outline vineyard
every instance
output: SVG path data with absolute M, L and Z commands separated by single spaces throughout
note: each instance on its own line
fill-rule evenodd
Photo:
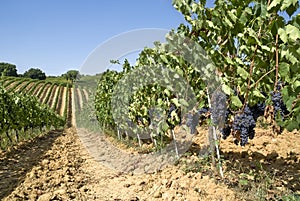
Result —
M 45 81 L 40 81 L 31 79 L 11 77 L 2 77 L 0 81 L 1 85 L 1 105 L 4 105 L 1 109 L 1 148 L 5 149 L 23 140 L 33 138 L 43 132 L 55 129 L 63 129 L 65 126 L 70 127 L 76 123 L 72 118 L 75 114 L 72 114 L 72 98 L 75 99 L 74 96 L 80 94 L 80 97 L 76 100 L 81 100 L 78 107 L 82 107 L 83 101 L 87 101 L 87 91 L 85 90 L 76 89 L 72 88 L 71 84 Z M 81 97 L 81 92 L 84 97 Z
M 139 153 L 161 153 L 156 160 L 143 161 L 142 157 L 135 161 L 132 155 L 131 161 L 121 167 L 120 171 L 129 170 L 139 172 L 150 172 L 164 165 L 160 157 L 178 159 L 196 142 L 191 139 L 198 134 L 203 127 L 207 129 L 208 140 L 197 141 L 198 153 L 202 159 L 210 161 L 215 174 L 224 180 L 224 169 L 235 171 L 223 158 L 238 160 L 239 153 L 228 154 L 228 148 L 241 151 L 241 157 L 249 160 L 261 156 L 270 162 L 257 161 L 253 164 L 243 163 L 237 183 L 247 194 L 256 187 L 249 179 L 254 175 L 254 182 L 265 182 L 265 178 L 257 178 L 261 170 L 268 169 L 274 177 L 275 188 L 279 187 L 276 178 L 286 179 L 276 173 L 284 170 L 271 163 L 274 159 L 278 163 L 281 152 L 274 150 L 269 153 L 260 153 L 254 148 L 257 136 L 261 140 L 264 133 L 276 141 L 276 136 L 286 135 L 293 139 L 299 137 L 300 119 L 299 45 L 300 31 L 299 14 L 295 13 L 298 7 L 299 1 L 262 1 L 258 2 L 216 1 L 214 8 L 205 8 L 205 1 L 190 1 L 174 0 L 173 5 L 185 18 L 189 26 L 183 24 L 166 34 L 166 43 L 154 42 L 155 48 L 146 48 L 140 53 L 136 63 L 132 66 L 126 59 L 122 65 L 122 71 L 107 70 L 100 76 L 95 96 L 95 108 L 87 104 L 81 119 L 88 120 L 77 125 L 87 128 L 93 128 L 92 120 L 97 119 L 101 129 L 114 142 L 127 149 L 132 149 Z M 289 190 L 299 192 L 299 173 L 298 154 L 299 144 L 298 139 L 284 155 L 296 155 L 294 174 L 288 183 L 293 183 Z M 280 199 L 273 194 L 284 194 L 281 190 L 273 190 L 277 193 L 263 192 L 267 195 L 256 195 L 262 199 Z M 281 161 L 285 167 L 290 167 L 291 162 Z M 290 18 L 286 20 L 281 12 L 285 12 Z M 97 154 L 99 161 L 107 161 Z M 111 152 L 111 157 L 115 158 L 118 154 Z M 121 155 L 122 160 L 127 161 L 126 156 Z M 300 197 L 297 193 L 295 199 Z
M 295 12 L 299 7 L 299 1 L 274 0 L 250 1 L 215 1 L 214 8 L 205 8 L 205 1 L 187 0 L 173 0 L 172 4 L 184 17 L 188 25 L 181 24 L 167 34 L 165 43 L 154 42 L 154 48 L 144 48 L 133 66 L 126 59 L 121 65 L 121 71 L 108 70 L 90 78 L 82 77 L 74 82 L 64 82 L 4 76 L 0 77 L 0 138 L 1 142 L 0 163 L 0 199 L 7 200 L 187 200 L 270 200 L 295 201 L 300 200 L 300 63 L 300 15 Z

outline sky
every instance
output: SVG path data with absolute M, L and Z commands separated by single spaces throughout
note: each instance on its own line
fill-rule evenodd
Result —
M 171 0 L 98 0 L 53 0 L 49 1 L 33 0 L 11 0 L 0 2 L 1 11 L 0 14 L 0 61 L 11 63 L 16 65 L 19 73 L 23 73 L 30 68 L 39 68 L 44 71 L 47 75 L 60 75 L 71 69 L 79 69 L 93 50 L 110 39 L 118 35 L 135 30 L 155 28 L 158 29 L 170 30 L 185 22 L 183 17 L 172 5 Z

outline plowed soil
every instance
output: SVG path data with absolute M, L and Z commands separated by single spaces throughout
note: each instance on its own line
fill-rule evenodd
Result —
M 199 159 L 198 154 L 206 142 L 206 131 L 200 130 L 188 154 L 181 159 L 178 163 L 156 172 L 149 174 L 120 173 L 106 167 L 92 158 L 83 145 L 74 128 L 71 128 L 59 131 L 52 131 L 31 141 L 25 142 L 5 152 L 0 153 L 0 199 L 9 201 L 14 200 L 37 200 L 41 201 L 52 200 L 180 200 L 199 200 L 252 200 L 258 198 L 259 189 L 263 191 L 265 199 L 271 199 L 276 200 L 276 196 L 287 193 L 300 194 L 300 136 L 299 132 L 284 133 L 278 136 L 274 136 L 268 131 L 263 130 L 257 131 L 258 135 L 245 147 L 235 146 L 230 139 L 221 142 L 221 147 L 223 159 L 224 179 L 220 178 L 217 173 L 210 169 L 211 162 L 205 158 Z

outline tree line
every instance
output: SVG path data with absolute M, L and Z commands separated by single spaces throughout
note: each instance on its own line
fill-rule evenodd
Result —
M 33 79 L 44 80 L 48 77 L 47 76 L 41 69 L 37 68 L 31 68 L 24 72 L 24 74 L 18 74 L 16 65 L 8 63 L 2 62 L 0 62 L 0 75 L 3 76 L 22 77 L 24 77 Z M 61 77 L 65 78 L 67 80 L 72 82 L 72 83 L 79 78 L 80 74 L 79 75 L 79 71 L 75 70 L 70 70 L 60 76 Z

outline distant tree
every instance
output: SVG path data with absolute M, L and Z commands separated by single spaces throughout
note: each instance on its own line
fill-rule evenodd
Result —
M 3 76 L 12 76 L 16 77 L 18 76 L 17 72 L 16 65 L 11 64 L 2 62 L 0 64 L 0 74 Z
M 38 68 L 30 68 L 29 70 L 25 72 L 23 76 L 26 77 L 34 79 L 44 80 L 46 79 L 46 75 L 43 71 Z
M 79 79 L 80 74 L 78 70 L 70 70 L 66 73 L 61 75 L 63 76 L 61 77 L 63 77 L 68 80 L 69 80 L 73 83 L 75 80 Z

